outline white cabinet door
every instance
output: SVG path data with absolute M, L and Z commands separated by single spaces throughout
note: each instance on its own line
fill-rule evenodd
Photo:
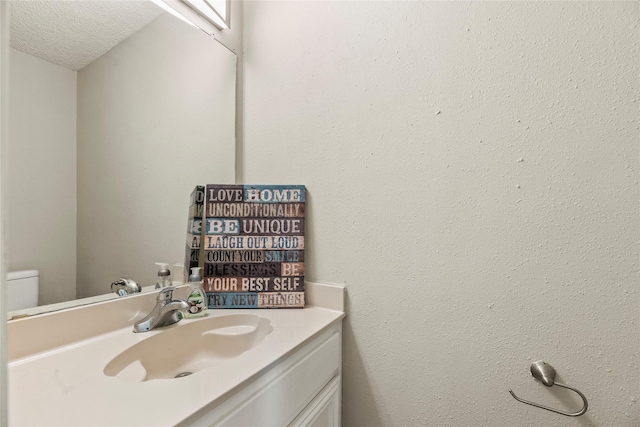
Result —
M 290 425 L 290 427 L 341 427 L 341 376 L 336 376 L 300 414 Z
M 337 384 L 334 388 L 340 391 L 341 351 L 341 325 L 335 325 L 321 334 L 312 341 L 235 394 L 214 408 L 206 408 L 181 422 L 179 426 L 260 427 L 281 427 L 290 425 L 311 407 L 314 402 L 318 402 L 332 384 Z M 318 408 L 317 417 L 330 417 L 335 413 L 340 415 L 339 403 L 341 398 L 338 394 L 336 402 L 337 409 L 329 405 L 326 416 L 320 413 L 325 407 Z M 340 424 L 328 424 L 335 427 Z

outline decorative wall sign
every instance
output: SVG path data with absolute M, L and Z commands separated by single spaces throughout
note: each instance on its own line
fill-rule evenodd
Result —
M 304 247 L 305 187 L 300 185 L 207 185 L 205 192 L 205 206 L 202 227 L 202 233 L 204 291 L 208 294 L 208 308 L 304 308 Z
M 188 278 L 192 267 L 198 267 L 200 264 L 202 224 L 205 190 L 205 186 L 196 186 L 191 194 L 190 199 L 186 244 L 184 268 L 184 283 L 188 282 Z

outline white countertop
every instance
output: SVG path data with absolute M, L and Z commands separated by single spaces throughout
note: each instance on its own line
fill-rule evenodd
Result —
M 11 361 L 9 365 L 9 422 L 11 426 L 82 426 L 97 425 L 120 426 L 147 425 L 151 426 L 174 425 L 206 406 L 221 402 L 267 369 L 283 359 L 344 317 L 344 312 L 317 307 L 308 307 L 303 309 L 271 310 L 208 310 L 208 317 L 235 313 L 252 313 L 270 319 L 273 330 L 260 344 L 237 357 L 179 379 L 160 379 L 137 383 L 127 383 L 103 373 L 103 369 L 110 360 L 127 348 L 162 331 L 135 334 L 129 326 L 67 345 Z M 200 319 L 184 320 L 172 327 L 176 329 Z

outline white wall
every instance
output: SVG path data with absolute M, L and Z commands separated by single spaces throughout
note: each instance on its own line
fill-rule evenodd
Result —
M 11 77 L 10 94 L 8 161 L 6 196 L 8 218 L 6 223 L 8 270 L 38 269 L 40 273 L 40 287 L 39 304 L 49 304 L 75 298 L 76 250 L 76 72 L 10 48 L 10 69 Z
M 638 199 L 638 3 L 536 2 L 248 2 L 244 3 L 244 183 L 306 184 L 308 189 L 308 280 L 346 283 L 350 300 L 344 343 L 344 426 L 433 426 L 639 426 L 638 250 L 640 215 Z M 530 377 L 528 364 L 542 358 L 557 368 L 560 380 L 583 390 L 590 402 L 589 413 L 576 420 L 518 403 L 506 392 L 510 387 L 521 397 L 554 406 L 577 409 L 580 401 L 556 388 L 548 390 Z
M 184 261 L 189 195 L 195 186 L 210 183 L 233 183 L 235 174 L 235 150 L 234 129 L 236 56 L 210 37 L 168 15 L 163 15 L 78 73 L 78 296 L 84 297 L 108 292 L 110 283 L 122 276 L 131 278 L 143 285 L 154 284 L 156 277 L 155 261 L 172 263 Z

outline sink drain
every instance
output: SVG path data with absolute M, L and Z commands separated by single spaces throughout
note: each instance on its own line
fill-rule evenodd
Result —
M 188 372 L 183 372 L 176 375 L 174 378 L 180 378 L 185 377 L 193 374 L 191 373 L 193 372 L 190 372 L 186 371 Z

